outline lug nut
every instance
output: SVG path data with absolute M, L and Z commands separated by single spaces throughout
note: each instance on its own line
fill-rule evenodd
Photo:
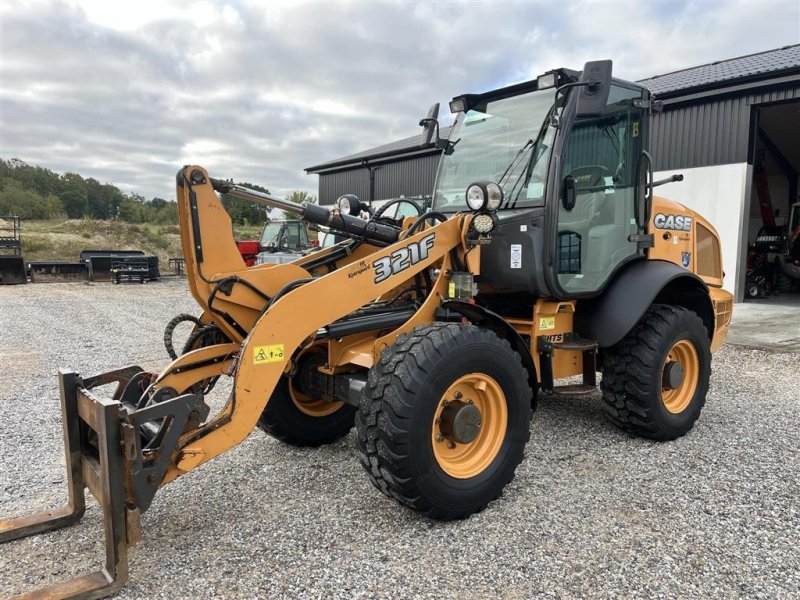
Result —
M 435 421 L 436 424 L 440 424 L 441 422 L 441 417 L 437 417 Z
M 444 441 L 444 437 L 441 433 L 436 436 L 436 441 L 438 442 L 442 442 Z
M 468 405 L 473 405 L 473 401 L 472 399 L 468 399 L 467 402 Z
M 446 407 L 448 407 L 450 403 L 449 400 L 444 400 L 443 402 L 443 406 Z
M 452 441 L 448 442 L 448 447 L 449 449 L 453 449 L 456 447 L 456 443 Z
M 454 396 L 456 400 L 460 399 L 462 397 L 462 393 L 458 391 L 456 391 Z

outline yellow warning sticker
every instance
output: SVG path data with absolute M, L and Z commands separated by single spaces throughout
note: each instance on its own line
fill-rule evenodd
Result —
M 281 362 L 284 358 L 284 344 L 276 344 L 274 345 L 268 345 L 256 346 L 253 351 L 253 360 L 254 364 L 259 364 L 277 362 Z
M 455 298 L 456 294 L 456 287 L 454 282 L 450 282 L 448 288 L 448 297 L 451 298 Z
M 550 330 L 555 329 L 555 316 L 549 317 L 540 317 L 539 324 L 539 330 Z

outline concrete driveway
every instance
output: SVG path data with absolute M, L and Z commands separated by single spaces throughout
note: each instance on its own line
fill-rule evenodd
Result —
M 732 322 L 727 339 L 728 343 L 736 345 L 776 352 L 785 352 L 800 353 L 800 293 L 785 293 L 775 297 L 753 300 L 735 305 Z

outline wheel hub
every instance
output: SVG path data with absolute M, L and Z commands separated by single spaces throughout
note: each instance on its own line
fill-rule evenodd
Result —
M 480 410 L 470 401 L 465 402 L 455 400 L 447 403 L 441 414 L 440 430 L 445 439 L 456 443 L 465 444 L 473 442 L 480 432 L 482 422 Z
M 700 370 L 698 354 L 693 342 L 688 339 L 679 339 L 672 347 L 668 353 L 664 363 L 661 378 L 661 398 L 664 406 L 669 413 L 680 414 L 689 406 L 697 388 Z
M 442 394 L 434 412 L 430 430 L 433 454 L 438 465 L 447 475 L 459 479 L 467 479 L 477 476 L 489 466 L 499 453 L 505 439 L 508 426 L 508 408 L 503 390 L 495 379 L 483 372 L 472 372 L 456 379 Z
M 679 362 L 673 361 L 668 361 L 664 368 L 662 376 L 662 387 L 666 389 L 673 390 L 679 388 L 683 382 L 685 373 L 684 368 Z

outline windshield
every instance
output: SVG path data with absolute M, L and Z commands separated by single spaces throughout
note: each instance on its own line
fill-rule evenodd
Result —
M 283 224 L 279 222 L 272 222 L 265 225 L 260 241 L 260 245 L 265 247 L 272 246 L 278 247 L 278 238 Z
M 503 188 L 505 200 L 502 208 L 516 208 L 544 205 L 544 182 L 555 130 L 552 126 L 542 127 L 554 101 L 554 91 L 550 89 L 498 100 L 483 102 L 465 113 L 459 113 L 450 133 L 451 153 L 442 156 L 434 197 L 434 208 L 449 212 L 466 210 L 465 191 L 470 184 L 477 181 L 495 181 Z

